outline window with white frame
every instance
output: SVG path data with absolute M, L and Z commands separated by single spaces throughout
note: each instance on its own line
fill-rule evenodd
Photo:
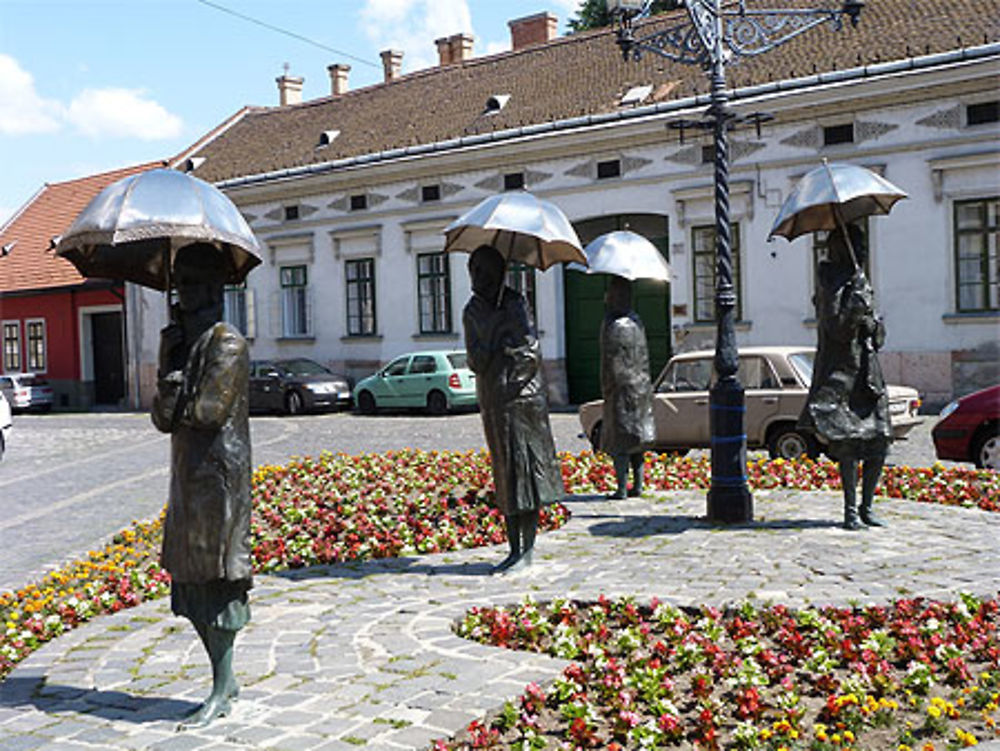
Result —
M 532 321 L 537 328 L 537 321 L 535 287 L 535 269 L 530 266 L 516 262 L 511 262 L 508 266 L 506 284 L 520 293 L 525 297 Z
M 19 321 L 4 321 L 2 325 L 2 330 L 3 368 L 4 372 L 19 372 L 21 369 L 21 358 L 20 325 Z
M 224 289 L 223 308 L 223 320 L 231 325 L 241 333 L 244 337 L 251 338 L 255 337 L 255 329 L 253 295 L 253 290 L 248 288 L 245 282 L 235 285 L 226 285 Z
M 429 334 L 452 333 L 449 264 L 447 253 L 441 252 L 418 254 L 417 259 L 419 320 L 421 334 Z
M 347 303 L 347 336 L 374 336 L 377 332 L 375 272 L 375 258 L 358 258 L 345 260 L 346 299 Z
M 714 225 L 692 227 L 694 299 L 694 321 L 699 322 L 715 322 L 715 295 L 717 270 L 716 255 L 716 233 Z M 742 301 L 740 277 L 740 261 L 741 249 L 739 225 L 734 223 L 731 227 L 732 282 L 736 297 L 736 306 L 734 311 L 736 320 L 742 320 Z
M 956 201 L 954 205 L 954 238 L 956 273 L 956 307 L 958 312 L 995 312 L 1000 310 L 1000 262 L 998 258 L 998 242 L 1000 235 L 1000 196 L 976 200 Z
M 25 321 L 27 370 L 34 372 L 43 372 L 47 371 L 46 332 L 44 319 L 34 319 Z
M 282 337 L 304 337 L 312 334 L 308 287 L 307 266 L 302 265 L 280 267 Z

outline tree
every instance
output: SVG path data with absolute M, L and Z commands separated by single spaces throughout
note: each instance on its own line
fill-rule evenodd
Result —
M 569 19 L 568 24 L 571 33 L 600 28 L 611 25 L 612 19 L 611 14 L 607 11 L 606 0 L 582 0 L 575 18 Z M 677 0 L 654 0 L 650 11 L 654 14 L 674 10 L 679 6 Z

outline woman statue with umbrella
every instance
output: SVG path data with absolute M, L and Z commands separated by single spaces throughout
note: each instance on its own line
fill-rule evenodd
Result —
M 643 237 L 631 231 L 616 231 L 599 236 L 585 248 L 589 264 L 588 273 L 600 273 L 610 275 L 605 298 L 606 314 L 600 331 L 601 379 L 603 406 L 599 447 L 612 457 L 616 476 L 616 490 L 608 497 L 615 499 L 640 496 L 643 490 L 645 451 L 655 440 L 648 347 L 643 323 L 632 307 L 632 281 L 643 278 L 667 282 L 670 278 L 669 266 L 655 246 Z M 633 480 L 632 488 L 627 487 L 630 467 Z
M 540 508 L 563 497 L 564 489 L 548 416 L 548 402 L 539 344 L 524 296 L 504 284 L 508 260 L 516 260 L 542 268 L 563 260 L 586 262 L 574 230 L 558 208 L 527 193 L 508 193 L 488 198 L 447 227 L 446 251 L 472 251 L 468 264 L 473 294 L 462 314 L 469 367 L 476 373 L 477 393 L 486 440 L 490 450 L 497 504 L 505 518 L 510 554 L 494 569 L 498 572 L 519 570 L 531 564 Z
M 879 176 L 860 166 L 826 163 L 805 175 L 784 204 L 770 234 L 792 238 L 812 231 L 828 229 L 827 258 L 819 264 L 815 302 L 818 329 L 817 354 L 807 401 L 799 420 L 800 426 L 821 436 L 827 444 L 827 453 L 838 461 L 844 496 L 844 529 L 852 530 L 886 524 L 873 513 L 872 504 L 892 435 L 887 393 L 877 355 L 885 339 L 885 329 L 875 309 L 873 289 L 862 270 L 867 252 L 861 230 L 852 221 L 871 214 L 888 213 L 894 203 L 907 195 Z M 862 464 L 862 496 L 859 510 L 856 490 L 859 460 Z
M 211 660 L 213 679 L 211 694 L 182 724 L 197 727 L 227 714 L 238 690 L 232 667 L 234 636 L 250 619 L 247 593 L 251 586 L 250 537 L 250 443 L 248 409 L 249 356 L 246 342 L 236 330 L 222 321 L 223 284 L 240 281 L 259 262 L 257 241 L 234 205 L 214 187 L 187 175 L 169 170 L 156 170 L 129 177 L 106 188 L 80 214 L 56 248 L 85 275 L 123 279 L 166 291 L 176 285 L 178 302 L 161 334 L 157 388 L 151 418 L 158 429 L 171 434 L 171 483 L 160 563 L 171 575 L 171 610 L 192 622 Z

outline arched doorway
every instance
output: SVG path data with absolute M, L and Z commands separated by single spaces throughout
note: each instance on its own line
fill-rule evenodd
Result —
M 578 404 L 600 397 L 600 362 L 599 333 L 604 314 L 604 294 L 608 278 L 602 274 L 589 275 L 564 268 L 564 292 L 566 347 L 566 370 L 570 403 Z M 633 288 L 635 307 L 645 326 L 650 356 L 651 375 L 654 379 L 671 356 L 670 337 L 670 285 L 652 281 L 638 281 Z M 666 216 L 654 214 L 625 214 L 591 218 L 573 224 L 584 246 L 603 233 L 619 230 L 631 230 L 651 241 L 668 260 L 668 221 Z

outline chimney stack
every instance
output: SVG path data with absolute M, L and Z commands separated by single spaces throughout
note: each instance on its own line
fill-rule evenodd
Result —
M 384 73 L 384 81 L 387 83 L 396 79 L 400 76 L 403 53 L 402 51 L 388 49 L 381 52 L 380 55 L 383 65 Z
M 544 12 L 534 15 L 512 20 L 508 22 L 511 34 L 512 50 L 517 51 L 529 46 L 546 43 L 557 37 L 558 18 L 550 13 Z
M 285 73 L 276 79 L 279 92 L 279 104 L 283 106 L 302 103 L 302 91 L 304 79 L 301 77 L 289 76 L 287 67 L 286 65 Z
M 348 80 L 348 76 L 351 69 L 350 65 L 337 63 L 329 65 L 327 69 L 331 80 L 331 95 L 338 96 L 347 92 L 349 87 Z
M 452 35 L 435 40 L 439 56 L 439 65 L 442 67 L 472 59 L 474 38 L 470 35 L 462 33 Z
M 443 37 L 435 40 L 435 44 L 437 48 L 439 57 L 439 66 L 444 67 L 452 63 L 451 40 L 449 37 Z

